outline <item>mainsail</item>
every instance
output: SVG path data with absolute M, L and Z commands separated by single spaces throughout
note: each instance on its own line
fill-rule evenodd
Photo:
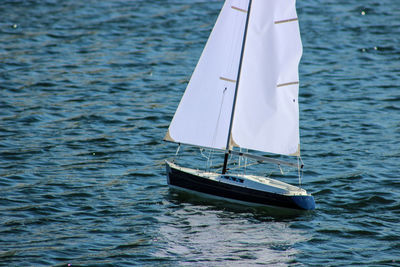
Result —
M 299 154 L 299 150 L 298 75 L 298 66 L 302 51 L 301 41 L 294 0 L 253 0 L 250 12 L 248 10 L 249 0 L 226 0 L 224 5 L 172 121 L 165 139 L 175 142 L 219 149 L 226 149 L 227 140 L 230 135 L 229 150 L 233 146 L 267 152 L 288 155 Z M 237 85 L 237 77 L 244 38 L 245 43 L 239 82 Z M 237 89 L 237 98 L 232 122 L 231 133 L 229 133 L 236 87 Z M 245 28 L 248 12 L 249 16 L 247 32 Z
M 302 48 L 295 6 L 295 0 L 275 0 L 271 1 L 259 0 L 253 0 L 250 17 L 242 66 L 232 133 L 232 141 L 236 146 L 273 153 L 289 155 L 298 153 L 299 142 L 298 87 L 299 87 L 298 66 L 302 52 Z

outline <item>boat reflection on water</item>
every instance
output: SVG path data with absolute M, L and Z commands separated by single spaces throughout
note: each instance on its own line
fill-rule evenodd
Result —
M 166 197 L 170 203 L 168 212 L 161 215 L 158 219 L 163 222 L 159 227 L 156 239 L 161 248 L 153 253 L 153 257 L 162 258 L 174 257 L 174 261 L 184 264 L 191 264 L 201 266 L 228 266 L 237 264 L 239 259 L 242 266 L 255 264 L 281 266 L 285 266 L 294 263 L 300 252 L 295 246 L 310 239 L 309 235 L 303 230 L 291 228 L 291 221 L 299 219 L 304 220 L 310 213 L 291 210 L 286 213 L 281 209 L 265 207 L 253 207 L 211 198 L 178 190 L 171 189 Z

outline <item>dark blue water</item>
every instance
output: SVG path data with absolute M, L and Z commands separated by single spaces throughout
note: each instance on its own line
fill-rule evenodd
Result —
M 179 195 L 167 188 L 163 161 L 174 156 L 176 146 L 161 141 L 223 2 L 192 0 L 127 1 L 67 0 L 3 0 L 0 4 L 0 266 L 48 266 L 52 265 L 91 266 L 154 266 L 248 266 L 264 264 L 274 266 L 400 266 L 400 143 L 400 6 L 397 0 L 335 0 L 297 1 L 304 51 L 300 67 L 301 83 L 300 95 L 301 115 L 302 158 L 305 164 L 304 187 L 315 196 L 318 208 L 315 212 L 290 215 L 226 205 Z M 198 151 L 189 149 L 187 162 Z

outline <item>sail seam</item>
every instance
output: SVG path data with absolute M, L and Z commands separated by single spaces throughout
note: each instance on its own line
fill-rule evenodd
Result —
M 276 24 L 280 24 L 289 22 L 293 22 L 298 20 L 298 18 L 293 18 L 289 19 L 277 21 L 273 22 Z
M 299 84 L 299 82 L 297 81 L 293 82 L 285 83 L 282 84 L 278 84 L 277 87 L 280 87 L 292 85 Z
M 231 79 L 223 77 L 220 77 L 220 79 L 226 81 L 234 83 L 236 83 L 236 80 Z
M 233 6 L 231 6 L 232 9 L 246 13 L 247 13 L 247 10 L 243 9 Z

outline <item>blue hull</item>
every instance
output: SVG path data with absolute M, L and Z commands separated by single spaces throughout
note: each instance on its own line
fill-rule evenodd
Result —
M 303 210 L 311 210 L 315 209 L 315 202 L 313 196 L 309 195 L 305 196 L 289 196 L 247 188 L 219 182 L 199 176 L 174 168 L 167 163 L 166 166 L 168 184 L 177 187 L 210 195 L 238 201 L 260 205 L 273 206 L 292 209 Z

